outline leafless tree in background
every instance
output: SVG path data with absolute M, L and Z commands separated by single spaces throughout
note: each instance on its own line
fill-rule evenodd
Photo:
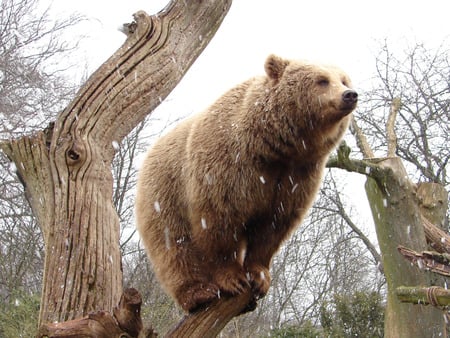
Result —
M 385 112 L 389 110 L 393 101 L 400 100 L 401 108 L 395 121 L 396 151 L 391 156 L 396 155 L 403 159 L 410 174 L 418 181 L 427 181 L 443 184 L 448 190 L 449 182 L 448 164 L 450 159 L 450 150 L 448 146 L 450 139 L 450 127 L 449 123 L 450 109 L 450 65 L 448 41 L 444 41 L 438 48 L 431 48 L 420 42 L 409 46 L 402 52 L 393 52 L 393 47 L 386 41 L 380 47 L 380 52 L 376 59 L 376 77 L 373 82 L 374 87 L 366 92 L 364 104 L 358 109 L 357 120 L 375 152 L 387 148 L 386 140 L 388 136 L 386 126 L 390 115 Z
M 38 8 L 39 0 L 2 0 L 0 10 L 0 118 L 3 122 L 0 131 L 1 138 L 12 137 L 41 128 L 62 109 L 74 93 L 74 85 L 68 78 L 65 72 L 70 65 L 63 62 L 77 46 L 76 41 L 69 42 L 60 37 L 84 18 L 76 15 L 56 21 L 49 17 L 48 9 L 43 11 Z
M 398 252 L 398 245 L 417 252 L 427 250 L 427 243 L 440 245 L 425 229 L 428 225 L 446 228 L 448 224 L 448 181 L 447 166 L 449 158 L 448 137 L 449 99 L 450 95 L 449 78 L 448 44 L 444 41 L 437 50 L 418 43 L 394 54 L 386 41 L 382 46 L 376 61 L 376 73 L 371 90 L 366 92 L 351 127 L 362 160 L 350 156 L 350 149 L 342 144 L 338 151 L 338 155 L 329 162 L 330 166 L 365 175 L 367 179 L 365 186 L 382 255 L 382 266 L 387 282 L 387 303 L 385 319 L 385 335 L 427 337 L 431 335 L 442 335 L 446 330 L 442 314 L 436 308 L 415 306 L 401 303 L 396 293 L 401 286 L 433 285 L 430 276 L 411 267 Z
M 77 25 L 83 18 L 75 15 L 55 22 L 49 16 L 48 10 L 40 10 L 38 6 L 39 0 L 2 0 L 0 6 L 0 121 L 0 138 L 11 138 L 26 132 L 30 132 L 47 124 L 48 119 L 55 116 L 73 94 L 76 86 L 69 80 L 65 69 L 58 67 L 62 59 L 66 57 L 77 47 L 76 43 L 63 42 L 60 35 Z M 0 261 L 0 295 L 3 302 L 8 302 L 8 298 L 13 290 L 22 289 L 32 293 L 39 292 L 42 274 L 43 243 L 40 237 L 40 232 L 23 193 L 24 188 L 16 177 L 16 167 L 0 153 L 0 246 L 1 250 Z

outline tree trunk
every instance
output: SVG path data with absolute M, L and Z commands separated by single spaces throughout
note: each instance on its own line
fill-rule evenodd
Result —
M 421 218 L 420 209 L 416 193 L 416 189 L 409 180 L 400 158 L 395 157 L 381 160 L 377 165 L 380 169 L 377 174 L 369 175 L 365 186 L 375 223 L 388 288 L 387 303 L 385 315 L 385 337 L 400 338 L 419 338 L 440 337 L 444 329 L 444 322 L 442 312 L 434 307 L 406 304 L 399 301 L 395 292 L 400 285 L 407 286 L 430 285 L 430 278 L 429 273 L 421 272 L 407 262 L 397 250 L 398 244 L 419 252 L 427 249 L 427 245 Z
M 16 140 L 1 142 L 0 147 L 16 165 L 18 173 L 26 186 L 26 193 L 43 232 L 46 252 L 40 315 L 40 323 L 64 321 L 84 316 L 95 309 L 111 311 L 118 302 L 122 292 L 122 280 L 121 259 L 119 248 L 119 220 L 112 203 L 112 187 L 111 164 L 114 154 L 113 143 L 118 143 L 164 99 L 180 80 L 211 39 L 223 20 L 231 4 L 231 0 L 208 0 L 202 1 L 173 1 L 158 15 L 150 17 L 139 11 L 135 16 L 136 22 L 125 27 L 129 35 L 123 46 L 91 76 L 71 103 L 45 131 Z
M 447 218 L 446 215 L 448 207 L 448 193 L 444 187 L 441 184 L 429 182 L 423 182 L 418 184 L 417 193 L 420 208 L 422 215 L 426 217 L 430 222 L 446 232 L 448 231 L 446 222 Z

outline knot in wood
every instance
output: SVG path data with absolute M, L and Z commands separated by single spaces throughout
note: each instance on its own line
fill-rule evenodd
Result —
M 77 153 L 72 149 L 71 148 L 68 152 L 68 156 L 70 159 L 75 161 L 79 159 L 79 154 Z
M 66 152 L 66 157 L 67 163 L 69 166 L 73 166 L 77 165 L 78 166 L 84 162 L 85 158 L 85 147 L 80 143 L 82 142 L 74 141 L 72 145 Z

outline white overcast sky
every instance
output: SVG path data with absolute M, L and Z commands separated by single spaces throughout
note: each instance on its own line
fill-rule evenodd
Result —
M 378 46 L 386 37 L 392 46 L 399 48 L 407 40 L 411 45 L 417 41 L 437 45 L 450 36 L 450 0 L 411 1 L 399 0 L 359 1 L 333 0 L 311 1 L 289 0 L 234 0 L 232 7 L 216 35 L 168 100 L 165 108 L 171 110 L 170 106 L 181 107 L 186 111 L 170 113 L 185 115 L 204 109 L 226 90 L 249 77 L 262 74 L 265 57 L 271 53 L 286 57 L 321 61 L 338 65 L 350 75 L 356 88 L 362 88 L 374 71 L 374 61 Z M 131 22 L 133 13 L 141 9 L 152 15 L 160 10 L 167 4 L 168 0 L 130 0 L 124 1 L 90 0 L 64 1 L 54 0 L 52 6 L 54 15 L 68 15 L 77 11 L 91 19 L 82 32 L 89 36 L 82 45 L 80 53 L 92 72 L 124 42 L 125 35 L 117 30 L 122 23 Z

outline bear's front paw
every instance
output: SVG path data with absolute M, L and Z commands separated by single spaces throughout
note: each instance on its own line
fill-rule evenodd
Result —
M 268 269 L 260 264 L 253 264 L 247 267 L 247 269 L 250 281 L 251 287 L 256 298 L 260 298 L 264 297 L 267 293 L 270 286 L 271 281 L 271 277 Z
M 210 283 L 204 283 L 200 282 L 198 283 L 192 283 L 186 284 L 179 288 L 176 295 L 177 300 L 181 307 L 187 312 L 191 313 L 196 311 L 202 308 L 216 299 L 220 296 L 219 289 L 217 285 Z
M 250 285 L 247 277 L 243 269 L 240 265 L 236 263 L 237 264 L 230 264 L 217 269 L 214 275 L 214 280 L 217 284 L 219 286 L 220 290 L 233 295 L 239 294 L 250 288 Z

